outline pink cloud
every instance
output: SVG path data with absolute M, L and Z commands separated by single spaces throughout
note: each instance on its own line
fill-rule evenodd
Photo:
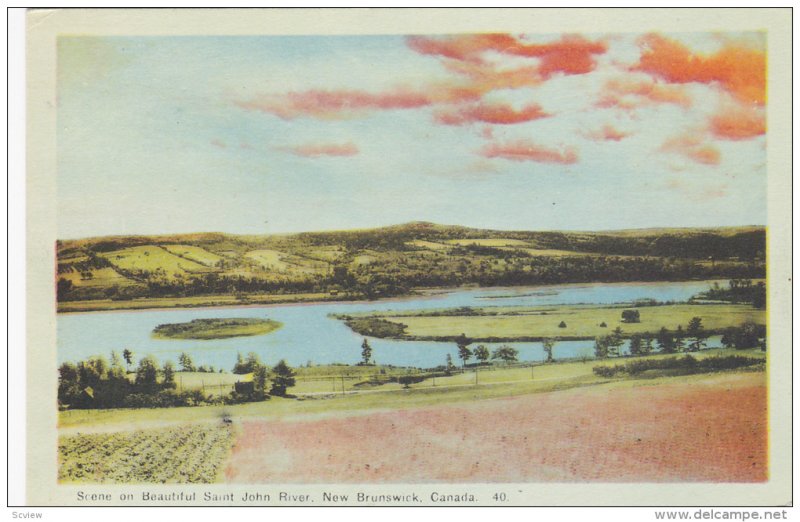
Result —
M 462 125 L 471 123 L 508 124 L 514 124 L 527 122 L 551 116 L 547 113 L 537 104 L 530 104 L 518 110 L 507 104 L 481 104 L 437 112 L 434 116 L 437 122 L 446 125 Z
M 594 141 L 616 141 L 618 142 L 630 136 L 631 133 L 621 131 L 617 129 L 612 125 L 606 124 L 601 128 L 585 134 L 586 137 Z
M 215 138 L 216 139 L 212 139 L 210 143 L 214 146 L 220 148 L 227 148 L 227 144 L 223 141 L 219 139 Z
M 691 99 L 681 86 L 660 84 L 653 81 L 619 77 L 609 81 L 604 86 L 600 94 L 600 98 L 595 106 L 602 108 L 608 108 L 635 109 L 642 106 L 661 104 L 672 104 L 687 108 L 691 107 Z
M 721 155 L 719 151 L 713 144 L 705 143 L 703 139 L 700 135 L 693 133 L 688 133 L 683 135 L 677 136 L 668 140 L 658 149 L 663 152 L 678 154 L 683 156 L 697 163 L 712 166 L 719 165 L 721 159 Z
M 504 144 L 490 144 L 481 149 L 480 154 L 487 158 L 501 158 L 513 161 L 530 161 L 546 163 L 573 164 L 578 161 L 577 150 L 573 147 L 567 147 L 560 150 L 545 147 L 527 140 L 518 140 Z
M 766 116 L 763 107 L 753 106 L 749 106 L 737 103 L 724 107 L 716 114 L 710 118 L 710 130 L 715 137 L 727 140 L 741 140 L 748 139 L 766 134 Z
M 407 38 L 407 43 L 411 49 L 421 54 L 437 56 L 452 60 L 477 64 L 484 63 L 484 54 L 490 52 L 539 59 L 538 74 L 545 79 L 556 73 L 571 75 L 591 72 L 596 66 L 594 55 L 606 53 L 608 47 L 605 42 L 594 42 L 577 35 L 566 35 L 555 41 L 542 44 L 529 44 L 508 34 L 469 34 L 434 38 L 422 36 L 414 36 Z
M 313 158 L 325 156 L 343 157 L 352 156 L 359 154 L 359 148 L 351 142 L 340 144 L 332 144 L 328 143 L 299 145 L 299 146 L 280 147 L 277 149 L 297 156 Z

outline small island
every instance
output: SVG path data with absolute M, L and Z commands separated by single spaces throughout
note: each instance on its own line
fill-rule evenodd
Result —
M 275 320 L 254 318 L 215 318 L 211 319 L 195 319 L 189 322 L 181 323 L 163 324 L 159 325 L 154 329 L 152 334 L 154 338 L 169 339 L 187 339 L 208 340 L 247 336 L 263 335 L 279 329 L 283 324 Z

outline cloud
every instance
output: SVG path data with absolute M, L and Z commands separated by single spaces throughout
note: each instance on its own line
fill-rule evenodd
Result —
M 353 156 L 359 154 L 359 148 L 351 142 L 340 144 L 323 143 L 321 144 L 308 144 L 296 146 L 278 147 L 277 150 L 293 154 L 297 156 L 313 158 L 324 156 L 344 157 L 349 156 Z
M 513 161 L 530 161 L 546 163 L 573 164 L 578 161 L 577 150 L 573 147 L 566 147 L 561 150 L 548 148 L 527 140 L 518 140 L 504 144 L 490 144 L 481 149 L 480 154 L 487 158 L 501 158 Z
M 210 143 L 214 146 L 220 148 L 227 148 L 227 144 L 223 141 L 219 139 L 215 138 L 216 139 L 212 139 Z
M 438 111 L 434 115 L 435 120 L 440 124 L 451 125 L 461 125 L 479 122 L 493 124 L 514 124 L 527 122 L 551 116 L 547 113 L 537 104 L 530 104 L 517 110 L 508 104 L 486 104 L 480 103 L 475 105 L 449 110 Z
M 620 141 L 630 136 L 631 133 L 620 131 L 610 124 L 606 124 L 602 128 L 583 134 L 589 139 L 595 141 Z
M 683 156 L 699 164 L 712 166 L 720 164 L 721 159 L 721 155 L 719 151 L 713 144 L 705 143 L 703 137 L 695 133 L 688 133 L 688 134 L 677 136 L 666 141 L 659 149 L 662 152 L 678 154 Z
M 508 34 L 471 34 L 434 38 L 423 36 L 407 37 L 407 43 L 410 48 L 420 54 L 438 56 L 452 60 L 480 64 L 485 63 L 485 54 L 490 52 L 521 57 L 535 58 L 539 60 L 537 72 L 545 80 L 557 72 L 570 75 L 590 73 L 596 66 L 594 55 L 606 53 L 608 47 L 605 42 L 594 42 L 577 35 L 564 35 L 557 41 L 541 44 L 529 44 Z
M 742 104 L 724 106 L 719 112 L 711 117 L 709 123 L 709 129 L 714 136 L 721 139 L 730 140 L 741 140 L 748 139 L 762 135 L 766 133 L 766 119 L 764 109 L 759 107 L 746 106 Z
M 418 108 L 432 104 L 432 99 L 428 94 L 410 89 L 397 89 L 378 93 L 371 93 L 361 90 L 338 90 L 334 91 L 314 90 L 287 93 L 283 95 L 269 95 L 246 101 L 237 102 L 237 105 L 246 110 L 254 110 L 273 114 L 288 121 L 302 115 L 321 119 L 340 117 L 345 114 L 378 109 L 390 110 Z
M 691 107 L 691 99 L 681 86 L 660 84 L 650 80 L 643 80 L 619 77 L 611 80 L 606 83 L 601 91 L 600 98 L 596 106 L 602 108 L 612 108 L 633 109 L 643 106 L 661 104 L 672 104 L 687 108 Z
M 766 54 L 764 49 L 734 41 L 726 41 L 720 50 L 710 55 L 695 53 L 681 43 L 656 34 L 649 34 L 639 40 L 642 51 L 639 62 L 632 70 L 645 72 L 670 83 L 682 84 L 694 82 L 717 85 L 742 102 L 764 105 L 766 97 Z

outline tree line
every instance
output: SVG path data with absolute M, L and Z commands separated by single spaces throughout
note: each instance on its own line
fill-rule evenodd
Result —
M 95 356 L 77 363 L 65 362 L 58 369 L 58 400 L 60 408 L 87 409 L 194 406 L 205 404 L 230 404 L 267 399 L 271 396 L 286 396 L 288 388 L 295 385 L 295 372 L 283 359 L 271 368 L 263 364 L 256 354 L 249 354 L 246 361 L 238 354 L 233 374 L 253 373 L 252 381 L 234 384 L 235 389 L 226 396 L 210 397 L 201 390 L 177 390 L 176 371 L 190 372 L 199 371 L 205 366 L 196 367 L 189 354 L 183 353 L 179 356 L 180 371 L 170 360 L 160 365 L 154 356 L 148 355 L 140 359 L 134 371 L 130 370 L 133 360 L 133 353 L 126 348 L 122 358 L 115 351 L 111 352 L 110 364 L 103 356 Z M 123 359 L 127 367 L 123 367 Z

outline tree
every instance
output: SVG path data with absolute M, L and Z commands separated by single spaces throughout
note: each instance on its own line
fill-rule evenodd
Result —
M 609 354 L 608 347 L 608 336 L 600 336 L 595 339 L 595 343 L 594 347 L 595 357 L 600 359 L 607 358 Z
M 647 355 L 651 353 L 653 349 L 653 338 L 648 334 L 644 334 L 642 342 L 641 351 L 642 355 Z
M 640 323 L 640 311 L 631 309 L 627 309 L 622 311 L 622 322 L 627 323 Z
M 251 373 L 255 371 L 258 366 L 262 364 L 259 356 L 254 352 L 249 352 L 246 360 L 245 365 L 246 373 Z
M 145 388 L 153 388 L 157 384 L 158 364 L 156 360 L 152 355 L 148 355 L 140 360 L 136 372 L 135 385 Z
M 629 345 L 629 351 L 632 356 L 637 356 L 642 354 L 643 352 L 642 336 L 638 334 L 632 334 L 630 338 Z
M 73 290 L 74 285 L 72 281 L 64 278 L 59 278 L 57 282 L 57 301 L 64 301 L 69 293 Z
M 735 346 L 736 342 L 737 329 L 734 327 L 729 327 L 724 330 L 720 341 L 723 347 L 729 349 Z
M 685 338 L 685 333 L 682 326 L 678 324 L 675 334 L 674 347 L 675 351 L 682 352 L 686 349 Z
M 125 371 L 122 367 L 122 363 L 120 358 L 116 351 L 111 351 L 111 365 L 108 374 L 110 380 L 118 381 L 125 379 Z
M 271 395 L 282 396 L 286 395 L 287 388 L 291 387 L 295 385 L 294 371 L 293 371 L 282 358 L 272 369 L 272 386 L 270 392 Z
M 267 395 L 267 385 L 269 374 L 268 368 L 264 364 L 260 364 L 253 370 L 253 384 L 255 397 L 263 400 Z M 292 385 L 294 385 L 294 380 L 292 380 Z M 284 388 L 284 395 L 285 393 L 285 386 Z
M 467 345 L 459 344 L 458 347 L 458 355 L 462 362 L 462 370 L 465 366 L 467 361 L 472 357 L 472 353 L 470 349 L 469 349 Z
M 133 352 L 126 348 L 127 349 L 124 349 L 122 354 L 124 359 L 126 363 L 128 372 L 130 372 L 130 365 L 132 364 L 133 360 Z
M 620 327 L 616 327 L 608 337 L 608 355 L 611 356 L 615 356 L 615 357 L 620 355 L 619 348 L 624 344 L 623 333 L 622 329 Z
M 553 349 L 556 343 L 552 338 L 546 338 L 542 340 L 543 349 L 546 355 L 546 363 L 550 363 L 554 361 L 553 354 Z
M 362 360 L 364 365 L 369 365 L 372 354 L 372 349 L 366 337 L 363 341 L 361 346 L 362 350 Z
M 675 345 L 673 335 L 665 328 L 667 327 L 662 327 L 657 334 L 656 341 L 658 348 L 661 353 L 674 353 L 675 349 Z
M 446 356 L 446 363 L 445 370 L 448 375 L 451 374 L 455 367 L 452 361 L 452 357 L 450 353 L 449 352 Z
M 164 388 L 173 389 L 176 387 L 175 378 L 175 373 L 174 364 L 170 361 L 166 361 L 163 366 L 163 384 Z
M 193 372 L 198 371 L 194 365 L 193 361 L 190 356 L 186 353 L 182 352 L 179 357 L 179 363 L 181 366 L 181 371 L 186 372 Z
M 484 345 L 480 345 L 475 348 L 474 353 L 475 357 L 483 364 L 490 359 L 490 353 L 488 349 Z
M 561 328 L 566 328 L 567 326 L 567 324 L 563 320 L 559 323 L 558 327 Z
M 493 351 L 491 359 L 492 358 L 493 360 L 500 359 L 507 363 L 512 362 L 517 360 L 518 355 L 519 351 L 509 345 L 503 345 Z
M 689 322 L 686 331 L 686 333 L 690 340 L 688 347 L 689 351 L 695 352 L 700 350 L 706 346 L 705 340 L 707 339 L 708 335 L 704 330 L 702 324 L 702 319 L 699 317 L 693 317 Z
M 237 374 L 244 374 L 248 373 L 245 367 L 243 359 L 241 353 L 237 351 L 237 356 L 236 361 L 233 368 L 232 373 Z

